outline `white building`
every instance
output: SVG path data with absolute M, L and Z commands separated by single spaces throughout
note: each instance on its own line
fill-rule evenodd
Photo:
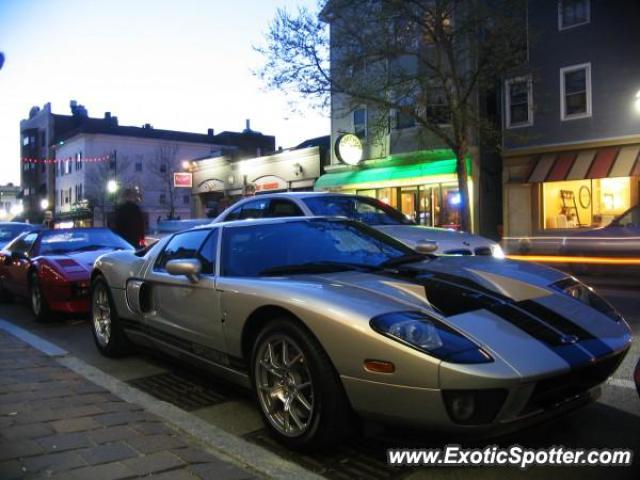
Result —
M 0 221 L 9 221 L 16 217 L 20 216 L 24 211 L 22 199 L 17 198 L 22 188 L 18 186 L 14 186 L 11 182 L 6 185 L 0 186 Z

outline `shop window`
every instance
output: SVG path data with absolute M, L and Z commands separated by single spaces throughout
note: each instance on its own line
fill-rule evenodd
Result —
M 533 121 L 532 102 L 532 86 L 530 77 L 521 77 L 506 81 L 505 95 L 506 99 L 506 105 L 507 127 L 510 128 L 532 125 Z
M 615 178 L 591 179 L 556 182 L 548 182 L 543 184 L 543 228 L 548 229 L 558 229 L 605 226 L 610 224 L 613 220 L 630 208 L 632 201 L 632 191 L 629 177 Z
M 559 30 L 563 30 L 582 25 L 588 24 L 590 21 L 590 0 L 558 0 L 558 26 Z
M 588 117 L 591 117 L 591 69 L 590 64 L 583 64 L 574 66 L 562 68 L 560 72 L 561 90 L 561 116 L 562 120 L 569 120 Z
M 367 134 L 367 114 L 366 109 L 357 109 L 353 111 L 353 131 L 355 135 L 361 138 L 366 138 Z

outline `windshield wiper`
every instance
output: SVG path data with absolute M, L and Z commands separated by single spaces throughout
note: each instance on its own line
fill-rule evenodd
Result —
M 382 268 L 391 267 L 404 264 L 420 262 L 430 258 L 432 258 L 427 255 L 419 254 L 408 254 L 397 257 L 394 257 L 387 260 L 378 265 Z
M 371 265 L 355 263 L 323 261 L 311 262 L 299 264 L 285 265 L 268 268 L 259 272 L 259 275 L 267 276 L 272 275 L 294 274 L 315 273 L 328 273 L 353 270 L 358 271 L 367 271 L 378 270 L 378 267 Z

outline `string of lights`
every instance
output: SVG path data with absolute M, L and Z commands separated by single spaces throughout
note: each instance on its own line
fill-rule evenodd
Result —
M 105 155 L 98 157 L 92 157 L 80 158 L 80 159 L 73 157 L 62 159 L 42 159 L 25 157 L 21 158 L 21 163 L 34 164 L 52 164 L 66 162 L 64 161 L 74 162 L 95 163 L 107 161 L 111 159 L 111 155 Z

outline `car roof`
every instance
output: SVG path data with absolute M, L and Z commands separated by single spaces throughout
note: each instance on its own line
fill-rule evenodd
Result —
M 307 222 L 316 220 L 339 221 L 354 221 L 347 218 L 326 216 L 295 216 L 291 217 L 260 218 L 252 219 L 244 219 L 222 222 L 208 224 L 195 227 L 192 230 L 212 228 L 220 226 L 244 226 L 253 225 L 272 224 L 285 223 L 300 222 L 302 221 Z

